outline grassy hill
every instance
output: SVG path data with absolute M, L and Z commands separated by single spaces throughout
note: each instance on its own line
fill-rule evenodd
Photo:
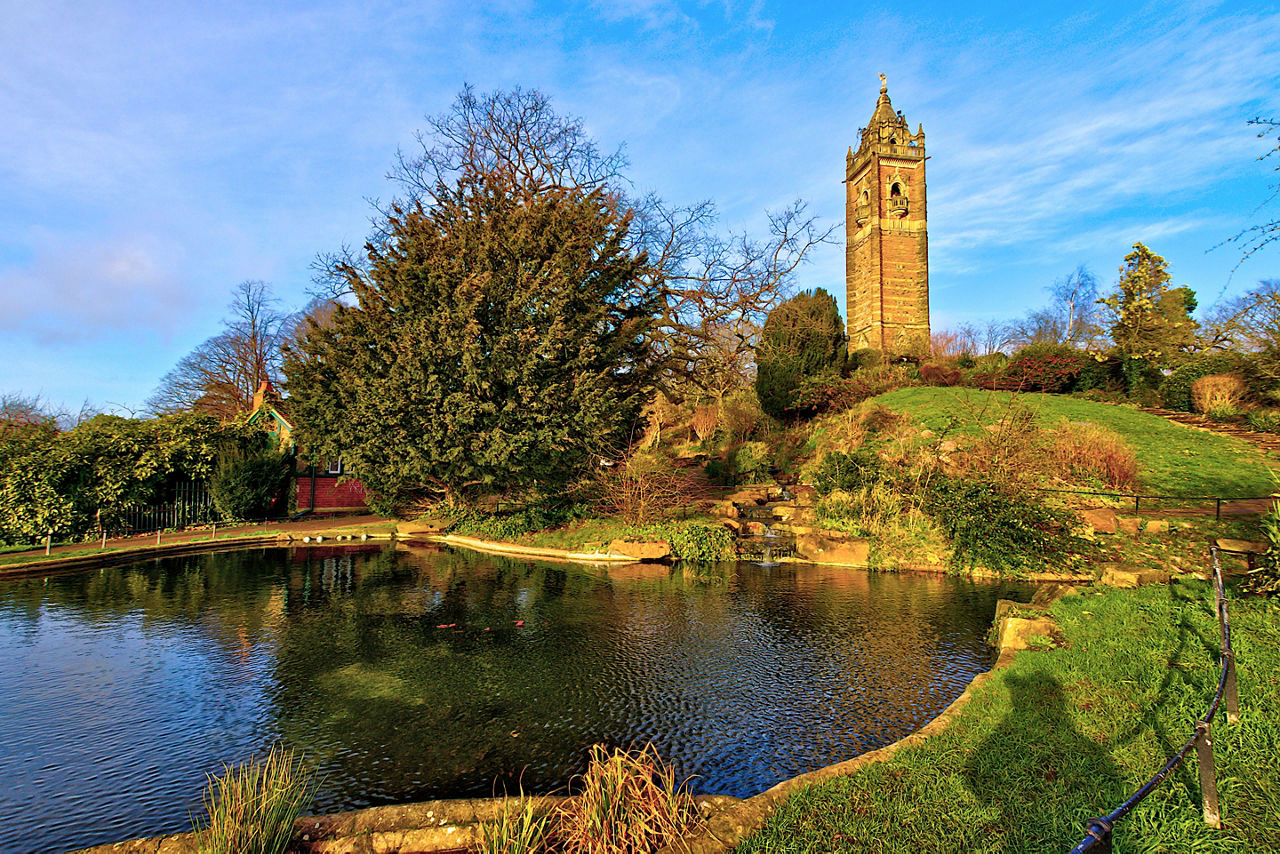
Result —
M 892 410 L 909 416 L 918 424 L 938 432 L 950 428 L 951 432 L 974 435 L 1003 416 L 1015 399 L 1030 409 L 1047 426 L 1063 421 L 1092 423 L 1120 434 L 1133 448 L 1139 461 L 1142 490 L 1152 493 L 1188 496 L 1250 497 L 1267 495 L 1276 489 L 1266 454 L 1245 441 L 1190 428 L 1128 406 L 1099 403 L 1078 398 L 1041 394 L 1018 394 L 963 388 L 912 387 L 890 392 L 873 399 Z

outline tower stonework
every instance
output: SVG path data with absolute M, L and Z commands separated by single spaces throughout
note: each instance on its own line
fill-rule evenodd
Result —
M 861 130 L 858 150 L 849 149 L 846 166 L 846 285 L 849 349 L 872 348 L 894 354 L 927 347 L 930 332 L 926 211 L 925 148 L 923 127 L 912 135 L 903 113 L 893 111 L 883 73 L 879 97 L 868 127 Z

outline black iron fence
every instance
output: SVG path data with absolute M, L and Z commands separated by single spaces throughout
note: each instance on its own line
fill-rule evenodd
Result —
M 217 515 L 207 483 L 191 481 L 174 484 L 174 500 L 160 504 L 132 505 L 125 508 L 112 523 L 103 523 L 109 534 L 130 535 L 212 523 L 217 521 Z
M 1180 503 L 1202 504 L 1213 503 L 1215 507 L 1215 518 L 1220 519 L 1223 505 L 1237 502 L 1265 500 L 1276 500 L 1280 495 L 1244 496 L 1231 497 L 1225 496 L 1184 496 L 1153 494 L 1141 494 L 1117 492 L 1044 488 L 1036 488 L 1032 491 L 1059 494 L 1084 495 L 1133 500 L 1135 512 L 1141 511 L 1141 501 L 1164 501 Z
M 1216 691 L 1204 717 L 1196 723 L 1193 733 L 1180 750 L 1171 757 L 1161 769 L 1112 812 L 1088 822 L 1085 836 L 1069 854 L 1082 854 L 1086 852 L 1110 852 L 1112 835 L 1115 825 L 1162 783 L 1194 750 L 1196 754 L 1201 789 L 1203 819 L 1212 828 L 1220 828 L 1222 812 L 1219 801 L 1211 726 L 1219 707 L 1225 704 L 1227 723 L 1237 723 L 1239 714 L 1235 659 L 1231 644 L 1231 631 L 1217 545 L 1211 545 L 1210 550 L 1217 614 L 1220 631 L 1220 657 L 1221 671 Z

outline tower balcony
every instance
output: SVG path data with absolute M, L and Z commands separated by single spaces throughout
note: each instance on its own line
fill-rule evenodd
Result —
M 904 196 L 889 198 L 888 209 L 889 213 L 894 216 L 903 217 L 907 215 L 909 207 L 909 200 Z
M 860 203 L 855 206 L 854 213 L 854 217 L 855 223 L 859 226 L 865 225 L 871 216 L 871 207 L 870 203 Z

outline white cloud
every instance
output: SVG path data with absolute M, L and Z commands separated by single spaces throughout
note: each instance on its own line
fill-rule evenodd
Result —
M 0 330 L 13 335 L 21 335 L 50 343 L 119 334 L 163 336 L 193 303 L 191 288 L 177 271 L 179 252 L 148 237 L 133 237 L 104 242 L 44 246 L 29 265 L 0 273 L 0 294 L 4 295 L 6 310 L 0 314 Z

